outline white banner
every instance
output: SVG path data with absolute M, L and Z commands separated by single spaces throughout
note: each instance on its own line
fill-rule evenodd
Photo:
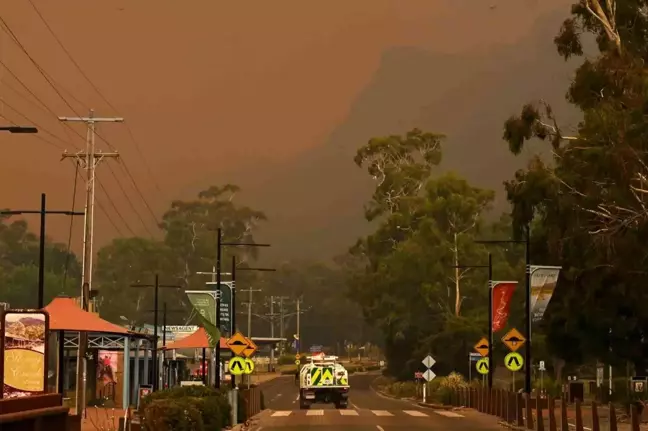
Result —
M 531 283 L 530 282 L 531 296 L 531 306 L 532 320 L 536 322 L 541 320 L 552 297 L 557 283 L 561 268 L 558 266 L 540 266 L 530 265 Z

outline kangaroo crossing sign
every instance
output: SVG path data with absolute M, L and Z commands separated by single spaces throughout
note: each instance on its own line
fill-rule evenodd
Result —
M 508 347 L 511 352 L 515 352 L 525 344 L 526 340 L 524 337 L 517 329 L 513 328 L 502 338 L 502 342 Z
M 481 355 L 482 357 L 486 357 L 488 355 L 489 349 L 489 343 L 487 339 L 486 338 L 482 338 L 474 347 L 475 351 Z

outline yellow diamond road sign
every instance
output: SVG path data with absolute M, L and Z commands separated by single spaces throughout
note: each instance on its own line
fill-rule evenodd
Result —
M 526 340 L 524 337 L 517 329 L 513 328 L 502 338 L 502 342 L 513 352 L 517 351 L 520 348 L 525 344 Z
M 246 337 L 245 338 L 248 344 L 248 346 L 243 352 L 243 354 L 246 358 L 250 358 L 258 349 L 257 345 L 250 338 Z
M 483 338 L 474 346 L 474 350 L 479 353 L 482 357 L 486 357 L 488 355 L 489 347 L 489 343 L 487 339 Z
M 226 343 L 234 355 L 241 356 L 245 350 L 249 348 L 249 343 L 247 338 L 239 331 L 234 334 L 233 336 L 228 339 Z

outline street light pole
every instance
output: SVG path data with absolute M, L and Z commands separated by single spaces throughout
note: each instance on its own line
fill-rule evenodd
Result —
M 223 242 L 222 233 L 222 228 L 217 228 L 217 246 L 216 269 L 216 286 L 217 290 L 216 311 L 216 325 L 219 331 L 221 331 L 220 298 L 221 273 L 222 247 L 225 246 L 235 246 L 258 247 L 270 247 L 270 244 L 244 243 L 237 243 L 233 242 L 229 243 Z M 220 361 L 221 355 L 220 344 L 220 340 L 217 340 L 216 345 L 216 349 L 215 384 L 216 388 L 220 388 L 221 373 L 220 372 Z
M 492 259 L 491 253 L 488 254 L 488 265 L 457 265 L 452 267 L 458 269 L 488 268 L 488 286 L 489 290 L 488 295 L 488 338 L 489 342 L 488 359 L 488 388 L 491 389 L 493 384 L 494 367 L 493 354 L 493 346 L 494 342 L 493 329 L 493 282 Z M 472 363 L 470 363 L 470 367 L 472 367 Z
M 159 284 L 159 276 L 156 272 L 155 276 L 155 280 L 154 284 L 131 284 L 131 287 L 148 288 L 154 288 L 154 336 L 153 355 L 153 365 L 152 369 L 154 378 L 153 383 L 153 390 L 157 391 L 159 387 L 159 378 L 160 380 L 158 364 L 158 323 L 159 301 L 159 288 L 182 288 L 183 286 L 179 285 Z
M 163 302 L 162 325 L 162 347 L 165 348 L 166 346 L 167 319 L 168 313 L 186 313 L 186 311 L 178 309 L 176 310 L 168 310 L 166 301 Z M 166 383 L 168 379 L 164 378 L 164 371 L 166 367 L 166 350 L 164 350 L 163 355 L 163 377 L 162 381 Z M 157 313 L 157 310 L 146 310 L 155 314 Z
M 531 325 L 532 321 L 531 310 L 531 265 L 530 242 L 530 224 L 527 224 L 525 231 L 525 239 L 521 240 L 480 240 L 474 242 L 482 244 L 525 244 L 525 279 L 526 283 L 525 296 L 525 320 L 524 335 L 526 339 L 525 358 L 525 392 L 530 395 L 532 390 L 531 384 L 532 358 L 532 338 Z M 489 371 L 491 365 L 489 363 Z
M 40 214 L 40 228 L 39 251 L 38 285 L 38 296 L 37 294 L 38 308 L 40 309 L 44 307 L 44 279 L 45 243 L 46 215 L 51 214 L 66 215 L 71 216 L 84 215 L 86 212 L 64 211 L 46 210 L 46 194 L 42 192 L 40 210 L 12 210 L 0 211 L 0 215 Z
M 38 133 L 38 129 L 36 127 L 26 126 L 17 126 L 13 125 L 15 126 L 0 126 L 0 131 L 6 131 L 13 134 L 34 134 Z

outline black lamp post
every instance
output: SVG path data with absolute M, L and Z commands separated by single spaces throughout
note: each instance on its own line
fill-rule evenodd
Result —
M 15 133 L 22 134 L 33 134 L 38 133 L 38 129 L 36 127 L 28 126 L 17 126 L 13 125 L 15 126 L 0 126 L 0 131 L 6 131 L 13 134 Z

